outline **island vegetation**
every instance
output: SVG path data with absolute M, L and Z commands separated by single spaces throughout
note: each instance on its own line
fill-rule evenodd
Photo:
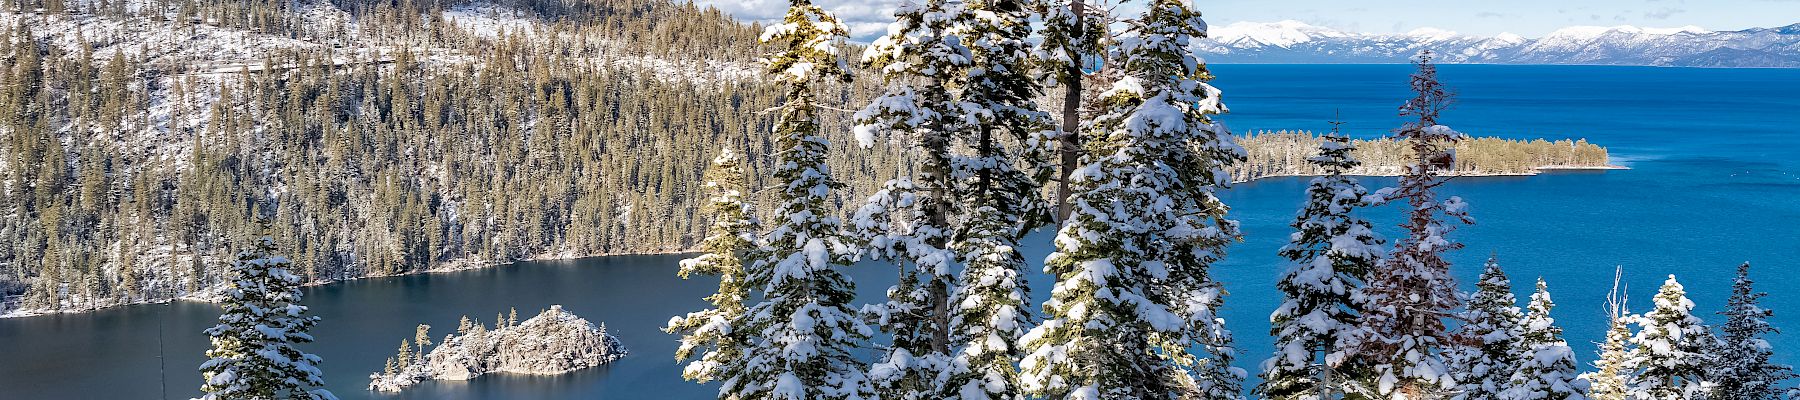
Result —
M 1449 148 L 1456 156 L 1453 164 L 1442 170 L 1442 174 L 1460 176 L 1533 175 L 1549 169 L 1623 169 L 1611 163 L 1606 148 L 1582 139 L 1545 140 L 1541 139 L 1522 140 L 1493 137 L 1473 137 L 1460 140 Z M 1277 176 L 1319 176 L 1327 173 L 1325 169 L 1308 161 L 1325 140 L 1325 136 L 1306 131 L 1258 131 L 1236 138 L 1236 142 L 1246 150 L 1246 160 L 1229 168 L 1233 179 L 1239 182 Z M 1360 161 L 1359 165 L 1342 172 L 1348 175 L 1373 176 L 1401 176 L 1413 158 L 1409 141 L 1385 138 L 1355 139 L 1351 144 L 1355 150 L 1348 156 Z
M 519 322 L 516 309 L 504 318 L 497 316 L 492 329 L 464 315 L 456 333 L 444 336 L 433 348 L 428 325 L 419 325 L 412 341 L 402 340 L 397 354 L 387 360 L 384 370 L 370 375 L 369 390 L 395 392 L 427 380 L 468 380 L 489 373 L 554 375 L 603 365 L 628 355 L 624 346 L 607 331 L 604 324 L 597 325 L 566 311 L 559 305 L 553 305 L 535 317 Z

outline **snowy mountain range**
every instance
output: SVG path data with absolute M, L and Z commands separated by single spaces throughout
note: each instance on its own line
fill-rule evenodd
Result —
M 1439 62 L 1499 64 L 1582 64 L 1714 67 L 1800 67 L 1800 24 L 1771 28 L 1760 28 L 1732 31 L 1711 31 L 1698 27 L 1662 28 L 1578 26 L 1561 29 L 1535 39 L 1509 33 L 1492 36 L 1465 35 L 1440 29 L 1424 28 L 1400 34 L 1353 33 L 1291 20 L 1269 23 L 1242 22 L 1210 28 L 1209 37 L 1194 45 L 1196 51 L 1213 63 L 1399 63 L 1426 48 L 1440 54 Z

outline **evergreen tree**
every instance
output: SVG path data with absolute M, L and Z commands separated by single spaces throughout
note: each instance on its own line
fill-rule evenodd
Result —
M 965 37 L 968 14 L 960 1 L 924 0 L 923 4 L 907 1 L 898 6 L 889 34 L 874 41 L 863 56 L 864 63 L 880 71 L 889 89 L 856 114 L 856 138 L 864 148 L 872 146 L 876 136 L 888 136 L 921 159 L 917 178 L 892 181 L 884 192 L 871 198 L 872 203 L 892 200 L 906 204 L 871 204 L 859 211 L 857 225 L 891 226 L 880 234 L 886 238 L 874 241 L 873 256 L 893 260 L 902 270 L 903 279 L 888 291 L 890 301 L 868 308 L 895 341 L 885 356 L 871 368 L 870 376 L 884 398 L 917 399 L 934 398 L 949 356 L 949 296 L 957 257 L 951 250 L 952 218 L 960 214 L 954 194 L 951 145 L 958 135 L 972 128 L 962 114 L 966 106 L 952 88 L 964 86 L 962 76 L 972 59 Z M 863 222 L 864 218 L 885 218 L 889 224 Z M 886 216 L 870 214 L 883 211 L 902 215 Z
M 707 207 L 713 218 L 709 234 L 701 243 L 704 254 L 682 261 L 678 273 L 684 280 L 696 274 L 718 276 L 719 289 L 707 299 L 713 308 L 671 318 L 664 332 L 683 334 L 676 354 L 677 360 L 691 360 L 683 370 L 683 377 L 698 382 L 708 382 L 723 376 L 719 369 L 731 365 L 743 356 L 742 339 L 732 335 L 732 324 L 743 317 L 749 292 L 746 280 L 743 257 L 753 255 L 759 223 L 749 205 L 745 203 L 745 185 L 742 161 L 735 152 L 726 148 L 711 162 L 705 187 L 712 193 Z
M 1276 353 L 1262 364 L 1263 383 L 1255 390 L 1265 399 L 1304 399 L 1329 398 L 1329 393 L 1340 392 L 1332 377 L 1347 361 L 1341 341 L 1353 334 L 1362 306 L 1353 297 L 1380 259 L 1382 241 L 1374 231 L 1371 223 L 1356 216 L 1355 210 L 1366 205 L 1368 190 L 1344 172 L 1361 164 L 1349 155 L 1355 149 L 1349 138 L 1334 132 L 1321 144 L 1318 155 L 1307 160 L 1327 171 L 1327 175 L 1311 179 L 1307 190 L 1308 200 L 1291 226 L 1295 229 L 1290 241 L 1279 253 L 1291 263 L 1276 286 L 1286 298 L 1271 317 L 1271 333 L 1276 339 Z
M 863 61 L 881 70 L 889 88 L 856 116 L 858 140 L 870 147 L 877 136 L 888 136 L 922 158 L 918 177 L 892 180 L 857 213 L 856 228 L 871 258 L 892 260 L 901 266 L 901 281 L 889 291 L 889 301 L 865 308 L 893 338 L 894 344 L 871 370 L 871 378 L 888 398 L 935 398 L 945 396 L 1004 398 L 1019 396 L 1014 366 L 1019 354 L 1012 346 L 1024 331 L 1022 259 L 1015 247 L 1020 236 L 1042 220 L 1043 207 L 1037 193 L 1043 175 L 1019 169 L 1047 171 L 1039 156 L 1049 118 L 1032 101 L 1039 91 L 1024 69 L 1030 27 L 1024 4 L 1013 0 L 954 2 L 931 0 L 921 4 L 905 4 L 896 12 L 897 23 L 868 49 Z M 964 266 L 954 286 L 951 274 L 957 264 Z
M 416 328 L 413 343 L 417 348 L 414 361 L 419 362 L 423 362 L 426 355 L 425 347 L 433 344 L 429 333 L 430 325 L 420 324 Z
M 1400 115 L 1414 117 L 1397 131 L 1397 137 L 1409 141 L 1414 159 L 1397 187 L 1377 192 L 1382 200 L 1406 199 L 1409 210 L 1403 227 L 1408 234 L 1398 240 L 1390 258 L 1373 274 L 1364 294 L 1369 305 L 1359 324 L 1364 332 L 1356 342 L 1359 357 L 1373 364 L 1369 375 L 1358 378 L 1372 397 L 1404 399 L 1437 398 L 1455 382 L 1448 373 L 1441 352 L 1451 339 L 1445 322 L 1460 305 L 1459 294 L 1444 253 L 1462 247 L 1445 236 L 1454 229 L 1444 219 L 1453 218 L 1468 223 L 1465 203 L 1456 196 L 1440 203 L 1434 189 L 1442 183 L 1435 171 L 1451 164 L 1452 156 L 1444 147 L 1460 139 L 1462 134 L 1437 123 L 1439 113 L 1451 104 L 1450 92 L 1438 81 L 1429 51 L 1416 62 L 1418 70 L 1409 81 L 1415 96 L 1400 107 Z
M 1782 398 L 1783 394 L 1792 389 L 1783 386 L 1783 382 L 1796 377 L 1791 367 L 1770 362 L 1774 351 L 1764 336 L 1779 333 L 1766 320 L 1774 313 L 1757 304 L 1767 294 L 1754 291 L 1752 280 L 1748 276 L 1750 265 L 1746 263 L 1739 267 L 1728 306 L 1725 311 L 1719 312 L 1728 319 L 1721 328 L 1723 335 L 1708 353 L 1715 362 L 1706 368 L 1716 385 L 1712 398 L 1723 399 L 1763 400 Z
M 1622 268 L 1616 269 L 1613 287 L 1608 296 L 1607 308 L 1609 327 L 1594 364 L 1596 370 L 1582 375 L 1582 379 L 1589 384 L 1588 397 L 1595 400 L 1628 400 L 1630 393 L 1628 382 L 1631 374 L 1630 359 L 1631 353 L 1628 345 L 1632 336 L 1629 324 L 1632 319 L 1626 308 L 1626 299 L 1621 292 Z
M 933 306 L 929 280 L 938 279 L 934 271 L 954 261 L 954 254 L 933 245 L 926 239 L 940 239 L 946 233 L 931 226 L 930 212 L 920 200 L 924 195 L 909 179 L 900 178 L 891 181 L 867 201 L 855 214 L 852 231 L 862 248 L 862 255 L 874 260 L 888 260 L 900 265 L 900 280 L 887 291 L 888 301 L 865 306 L 864 314 L 890 336 L 892 343 L 880 360 L 870 367 L 869 376 L 882 398 L 918 399 L 931 398 L 941 385 L 949 355 L 933 351 L 933 339 L 941 326 L 933 322 L 940 310 Z
M 1489 400 L 1500 399 L 1503 392 L 1508 389 L 1511 375 L 1522 366 L 1521 349 L 1522 320 L 1527 317 L 1521 313 L 1509 279 L 1494 258 L 1490 257 L 1486 264 L 1477 284 L 1478 289 L 1471 297 L 1461 318 L 1464 322 L 1458 333 L 1459 343 L 1446 350 L 1450 371 L 1456 383 L 1454 399 L 1471 400 Z
M 256 240 L 252 249 L 241 252 L 229 271 L 229 285 L 225 291 L 219 325 L 206 330 L 213 347 L 205 353 L 210 359 L 201 365 L 200 370 L 205 378 L 203 399 L 336 399 L 328 390 L 313 388 L 324 385 L 322 373 L 317 367 L 321 360 L 318 356 L 300 351 L 296 345 L 314 340 L 307 332 L 320 321 L 318 316 L 306 316 L 307 307 L 299 305 L 301 279 L 289 271 L 290 260 L 275 254 L 275 239 L 265 235 Z
M 959 219 L 959 237 L 951 244 L 963 266 L 950 300 L 952 354 L 941 396 L 968 399 L 1024 399 L 1016 364 L 1024 356 L 1017 343 L 1029 327 L 1026 287 L 1022 274 L 1027 265 L 1017 243 L 1025 234 L 1047 222 L 1048 210 L 1039 190 L 1051 169 L 1044 156 L 1052 122 L 1034 100 L 1042 92 L 1029 74 L 1029 38 L 1032 33 L 1027 0 L 977 0 L 966 3 L 971 14 L 966 35 L 974 62 L 966 71 L 966 88 L 963 94 L 966 115 L 975 125 L 961 137 L 974 154 L 957 159 L 953 168 L 960 182 L 959 197 L 969 199 Z
M 1047 260 L 1046 271 L 1059 279 L 1045 308 L 1049 318 L 1021 339 L 1031 351 L 1022 362 L 1023 386 L 1035 395 L 1053 399 L 1076 398 L 1141 399 L 1184 398 L 1213 399 L 1238 398 L 1244 371 L 1229 366 L 1233 353 L 1229 333 L 1215 312 L 1223 301 L 1224 289 L 1208 275 L 1208 267 L 1222 256 L 1223 247 L 1237 236 L 1237 224 L 1224 216 L 1226 207 L 1212 192 L 1227 181 L 1223 167 L 1242 159 L 1242 151 L 1210 116 L 1224 111 L 1217 90 L 1204 83 L 1211 76 L 1187 49 L 1190 40 L 1204 34 L 1204 21 L 1181 0 L 1160 0 L 1147 4 L 1147 10 L 1119 37 L 1114 59 L 1122 61 L 1124 75 L 1098 104 L 1104 112 L 1094 123 L 1086 141 L 1085 165 L 1072 175 L 1072 213 L 1058 234 L 1056 251 Z
M 1632 339 L 1631 363 L 1637 374 L 1630 379 L 1631 397 L 1638 400 L 1685 400 L 1706 398 L 1712 384 L 1705 379 L 1709 362 L 1707 351 L 1714 340 L 1709 329 L 1691 312 L 1695 306 L 1687 297 L 1681 284 L 1671 275 L 1654 298 L 1654 309 L 1634 319 L 1640 330 Z
M 413 349 L 413 344 L 405 339 L 402 339 L 395 356 L 390 358 L 389 362 L 395 362 L 399 365 L 410 365 L 423 357 L 423 353 L 415 356 Z
M 1562 330 L 1548 314 L 1554 306 L 1544 280 L 1540 277 L 1523 318 L 1519 324 L 1521 329 L 1516 346 L 1518 365 L 1517 370 L 1510 370 L 1510 386 L 1496 398 L 1511 400 L 1588 400 L 1584 393 L 1587 385 L 1577 376 L 1577 365 L 1573 351 L 1562 337 Z
M 733 333 L 741 332 L 746 339 L 744 357 L 723 369 L 721 397 L 794 400 L 865 398 L 871 393 L 868 381 L 850 352 L 872 334 L 847 305 L 854 297 L 853 284 L 838 270 L 849 263 L 848 246 L 839 235 L 839 222 L 828 207 L 829 194 L 842 185 L 834 180 L 825 161 L 829 144 L 820 134 L 816 88 L 827 79 L 849 79 L 837 51 L 848 28 L 822 9 L 805 0 L 792 0 L 783 22 L 768 26 L 761 39 L 781 49 L 764 60 L 774 80 L 786 86 L 785 102 L 775 110 L 779 114 L 774 133 L 778 149 L 774 175 L 780 222 L 764 238 L 765 246 L 748 265 L 746 281 L 751 288 L 761 288 L 762 301 L 749 307 L 741 323 L 734 325 Z

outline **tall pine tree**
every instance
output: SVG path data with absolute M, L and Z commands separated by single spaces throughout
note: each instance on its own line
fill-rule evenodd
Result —
M 1017 247 L 1023 235 L 1047 222 L 1048 209 L 1039 192 L 1050 168 L 1044 158 L 1051 121 L 1034 100 L 1041 92 L 1029 73 L 1030 2 L 1021 0 L 974 0 L 966 3 L 970 14 L 966 36 L 974 63 L 966 71 L 965 118 L 975 125 L 961 137 L 974 154 L 956 160 L 954 170 L 961 183 L 958 196 L 968 200 L 958 221 L 960 235 L 952 243 L 963 267 L 950 298 L 952 355 L 940 398 L 981 399 L 1024 399 L 1015 364 L 1024 356 L 1017 343 L 1029 325 L 1023 256 Z
M 765 59 L 769 74 L 787 88 L 783 103 L 779 106 L 775 132 L 777 149 L 774 175 L 779 221 L 763 239 L 767 246 L 748 262 L 746 283 L 760 291 L 762 301 L 751 306 L 734 330 L 745 335 L 745 351 L 742 359 L 723 369 L 720 397 L 794 400 L 866 398 L 871 392 L 865 374 L 850 352 L 873 333 L 847 304 L 854 299 L 853 283 L 839 271 L 850 261 L 848 247 L 839 235 L 839 220 L 832 216 L 827 200 L 842 185 L 833 179 L 825 160 L 829 145 L 820 133 L 816 89 L 830 79 L 849 80 L 846 69 L 837 52 L 848 29 L 828 12 L 806 0 L 792 0 L 784 21 L 767 27 L 761 40 L 781 49 Z
M 1369 374 L 1358 378 L 1372 397 L 1400 399 L 1438 398 L 1454 384 L 1444 363 L 1442 350 L 1451 340 L 1446 321 L 1460 305 L 1459 293 L 1444 253 L 1462 247 L 1445 236 L 1454 229 L 1445 218 L 1469 223 L 1465 203 L 1455 196 L 1440 202 L 1434 189 L 1443 182 L 1435 171 L 1449 167 L 1454 157 L 1445 149 L 1463 135 L 1436 122 L 1440 113 L 1452 103 L 1449 91 L 1437 80 L 1437 71 L 1428 51 L 1415 62 L 1418 70 L 1409 80 L 1415 96 L 1400 107 L 1400 115 L 1414 117 L 1397 131 L 1397 138 L 1408 140 L 1414 157 L 1413 164 L 1401 179 L 1398 187 L 1377 192 L 1384 200 L 1405 199 L 1409 208 L 1403 227 L 1408 234 L 1396 241 L 1396 247 L 1383 267 L 1376 270 L 1364 292 L 1369 305 L 1360 322 L 1364 334 L 1357 340 L 1358 356 L 1373 364 Z
M 707 181 L 704 186 L 711 192 L 707 207 L 712 219 L 708 235 L 701 243 L 702 255 L 681 261 L 678 273 L 684 280 L 696 274 L 717 276 L 719 280 L 717 292 L 706 298 L 713 308 L 671 318 L 664 332 L 683 334 L 675 356 L 679 360 L 691 360 L 683 370 L 683 378 L 701 383 L 719 379 L 724 372 L 719 369 L 735 364 L 743 355 L 743 338 L 735 336 L 732 325 L 743 317 L 749 293 L 743 259 L 747 257 L 755 258 L 759 225 L 750 206 L 745 201 L 746 184 L 741 157 L 727 148 L 715 158 L 706 173 Z
M 1518 307 L 1510 279 L 1505 274 L 1495 258 L 1489 257 L 1477 284 L 1477 291 L 1472 295 L 1462 316 L 1464 323 L 1457 332 L 1458 343 L 1446 351 L 1451 374 L 1456 381 L 1454 400 L 1489 400 L 1500 399 L 1501 393 L 1508 388 L 1511 374 L 1521 366 L 1522 359 L 1518 351 L 1521 345 L 1521 320 L 1525 318 Z
M 201 365 L 200 370 L 205 378 L 203 399 L 211 400 L 260 399 L 337 399 L 330 391 L 316 388 L 324 385 L 323 374 L 317 367 L 321 360 L 318 356 L 300 351 L 295 345 L 314 341 L 308 331 L 320 321 L 319 317 L 305 315 L 308 307 L 300 305 L 302 279 L 289 271 L 290 260 L 275 253 L 276 246 L 273 238 L 265 234 L 256 239 L 251 249 L 241 252 L 228 270 L 229 281 L 220 305 L 223 310 L 218 325 L 206 330 L 213 347 L 205 353 L 210 359 Z
M 1255 391 L 1265 399 L 1304 399 L 1327 398 L 1339 392 L 1340 370 L 1348 360 L 1343 342 L 1356 331 L 1356 320 L 1363 307 L 1354 297 L 1382 256 L 1382 242 L 1370 223 L 1354 214 L 1357 208 L 1366 206 L 1367 189 L 1343 173 L 1361 164 L 1349 155 L 1355 148 L 1350 139 L 1333 131 L 1321 144 L 1318 155 L 1307 161 L 1326 170 L 1327 175 L 1311 179 L 1307 191 L 1307 202 L 1291 225 L 1295 229 L 1290 241 L 1279 253 L 1291 263 L 1276 286 L 1286 298 L 1271 317 L 1271 333 L 1276 339 L 1276 353 L 1262 364 L 1263 382 Z
M 895 261 L 904 277 L 888 291 L 889 301 L 866 308 L 895 341 L 883 358 L 872 367 L 869 374 L 885 399 L 920 399 L 934 397 L 949 356 L 949 297 L 957 256 L 950 250 L 954 219 L 959 213 L 951 167 L 955 158 L 950 148 L 959 134 L 972 128 L 961 112 L 966 108 L 955 88 L 964 86 L 962 76 L 972 59 L 965 37 L 968 14 L 960 1 L 926 0 L 922 3 L 904 2 L 895 11 L 896 18 L 887 35 L 877 39 L 865 52 L 862 62 L 880 71 L 889 89 L 856 114 L 856 138 L 863 147 L 870 147 L 877 136 L 887 136 L 921 160 L 916 179 L 891 181 L 884 193 L 871 198 L 872 202 L 890 201 L 889 196 L 905 196 L 904 204 L 871 204 L 859 211 L 857 225 L 865 225 L 863 218 L 884 218 L 890 226 L 872 253 Z M 884 216 L 867 214 L 881 210 L 902 215 Z
M 1554 305 L 1545 282 L 1540 276 L 1524 317 L 1519 324 L 1521 331 L 1516 347 L 1518 363 L 1518 369 L 1505 371 L 1510 373 L 1510 385 L 1497 398 L 1508 400 L 1588 400 L 1584 394 L 1586 384 L 1577 375 L 1577 365 L 1573 351 L 1562 337 L 1562 330 L 1549 314 Z
M 1640 400 L 1685 400 L 1706 398 L 1711 385 L 1705 381 L 1709 347 L 1714 340 L 1710 330 L 1692 312 L 1695 306 L 1687 297 L 1683 286 L 1671 275 L 1654 298 L 1654 309 L 1634 319 L 1640 330 L 1632 339 L 1632 366 L 1638 373 L 1630 379 L 1632 398 Z
M 1103 111 L 1085 137 L 1084 166 L 1069 176 L 1073 188 L 1072 213 L 1055 239 L 1057 250 L 1047 260 L 1046 271 L 1059 279 L 1045 308 L 1049 318 L 1022 338 L 1030 352 L 1022 362 L 1024 386 L 1035 395 L 1050 398 L 1161 399 L 1165 398 L 1238 399 L 1243 371 L 1231 367 L 1231 336 L 1216 313 L 1225 290 L 1207 274 L 1210 265 L 1221 257 L 1224 246 L 1237 237 L 1237 223 L 1225 218 L 1226 207 L 1212 192 L 1229 180 L 1222 168 L 1243 158 L 1243 152 L 1210 117 L 1225 111 L 1208 73 L 1187 48 L 1191 40 L 1204 35 L 1205 23 L 1183 0 L 1157 0 L 1120 35 L 1113 59 L 1121 62 L 1123 77 L 1096 103 Z
M 1790 388 L 1783 387 L 1783 382 L 1796 377 L 1792 367 L 1773 363 L 1770 359 L 1774 351 L 1764 336 L 1778 332 L 1767 320 L 1774 313 L 1757 304 L 1766 293 L 1756 292 L 1748 275 L 1750 264 L 1746 263 L 1739 266 L 1729 302 L 1725 311 L 1719 312 L 1728 319 L 1721 328 L 1723 335 L 1708 353 L 1712 355 L 1715 362 L 1707 368 L 1717 386 L 1711 398 L 1722 399 L 1763 400 L 1781 398 Z
M 930 212 L 919 199 L 923 196 L 910 179 L 900 178 L 889 182 L 858 209 L 854 216 L 851 231 L 861 248 L 860 255 L 870 259 L 892 261 L 900 266 L 900 280 L 887 291 L 887 301 L 865 306 L 863 314 L 888 334 L 892 343 L 869 369 L 870 378 L 882 398 L 911 399 L 931 398 L 940 386 L 948 355 L 933 350 L 933 339 L 942 326 L 936 323 L 940 311 L 933 306 L 929 284 L 939 275 L 925 269 L 947 269 L 955 255 L 926 241 L 945 234 L 930 224 Z

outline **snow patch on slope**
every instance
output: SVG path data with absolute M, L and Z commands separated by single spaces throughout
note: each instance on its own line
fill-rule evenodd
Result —
M 523 11 L 491 4 L 480 3 L 461 6 L 443 12 L 443 18 L 459 28 L 477 36 L 491 39 L 501 37 L 502 33 L 528 35 L 532 34 L 537 23 L 530 15 Z

